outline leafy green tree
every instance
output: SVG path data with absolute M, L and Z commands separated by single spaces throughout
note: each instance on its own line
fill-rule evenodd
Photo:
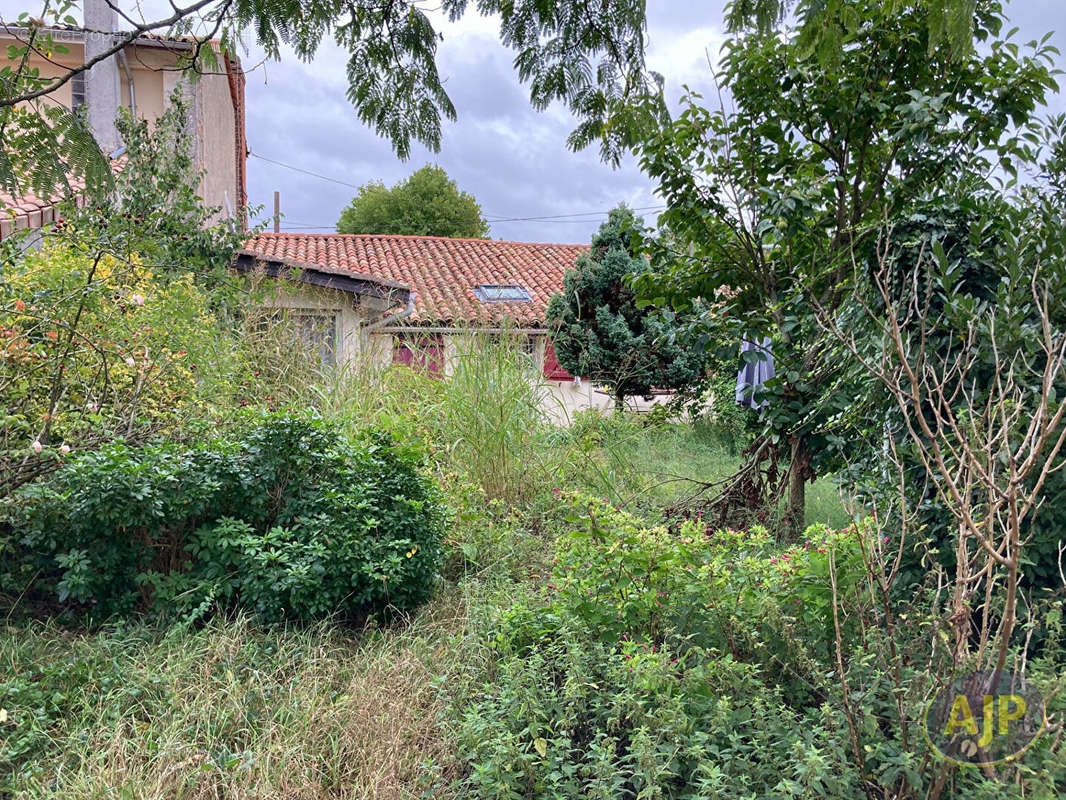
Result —
M 637 279 L 641 294 L 683 311 L 697 298 L 722 297 L 721 313 L 698 317 L 708 339 L 734 345 L 745 337 L 771 335 L 778 376 L 767 385 L 766 444 L 755 452 L 789 461 L 789 515 L 793 530 L 802 528 L 806 482 L 820 472 L 835 471 L 862 433 L 851 425 L 856 410 L 870 399 L 848 373 L 852 363 L 818 325 L 813 310 L 837 308 L 854 290 L 854 256 L 874 247 L 885 224 L 900 220 L 952 184 L 1001 169 L 1010 175 L 1030 145 L 1035 110 L 1054 89 L 1052 50 L 1042 43 L 1025 50 L 999 35 L 1005 21 L 999 1 L 982 0 L 973 15 L 974 36 L 985 45 L 964 55 L 931 46 L 931 13 L 926 6 L 858 0 L 846 3 L 852 16 L 839 58 L 826 61 L 784 27 L 738 34 L 726 47 L 719 81 L 733 98 L 734 110 L 705 105 L 699 95 L 690 94 L 673 124 L 645 137 L 639 148 L 644 169 L 657 180 L 668 207 L 659 223 L 669 227 L 680 246 L 653 252 L 654 271 Z
M 459 190 L 456 184 L 441 167 L 428 164 L 388 189 L 381 181 L 367 183 L 360 188 L 358 194 L 342 212 L 336 228 L 339 233 L 352 234 L 378 234 L 423 235 L 470 238 L 485 238 L 489 232 L 489 226 L 476 199 L 469 193 Z
M 634 214 L 624 206 L 611 211 L 608 219 L 593 238 L 590 250 L 579 256 L 573 269 L 564 276 L 564 291 L 551 297 L 546 318 L 552 331 L 551 339 L 560 364 L 573 374 L 585 376 L 609 386 L 620 411 L 627 396 L 650 396 L 652 388 L 681 389 L 699 382 L 704 374 L 704 358 L 702 352 L 684 345 L 678 338 L 678 328 L 673 316 L 638 307 L 628 280 L 647 267 L 640 253 L 640 232 Z
M 734 33 L 749 29 L 768 31 L 781 24 L 790 12 L 797 19 L 801 45 L 826 60 L 839 58 L 847 36 L 864 23 L 860 1 L 852 0 L 732 0 L 727 7 L 726 16 L 727 29 Z M 930 49 L 945 44 L 956 52 L 968 52 L 973 46 L 973 14 L 977 4 L 976 0 L 888 0 L 883 4 L 890 13 L 903 12 L 908 6 L 921 9 L 926 16 Z

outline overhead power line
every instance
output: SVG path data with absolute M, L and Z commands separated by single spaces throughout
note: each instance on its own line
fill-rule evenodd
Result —
M 605 216 L 610 213 L 606 209 L 597 211 L 579 212 L 565 214 L 519 217 L 507 217 L 493 214 L 485 213 L 486 220 L 491 223 L 502 222 L 567 222 L 579 224 L 595 221 L 590 219 L 574 219 L 581 217 L 590 217 Z M 363 187 L 345 181 L 260 155 L 249 150 L 249 155 L 264 161 L 299 173 L 358 190 Z M 634 212 L 660 210 L 665 209 L 665 204 L 630 209 Z M 333 229 L 334 226 L 310 226 L 300 226 L 310 229 Z M 299 223 L 288 223 L 293 226 Z
M 284 168 L 344 186 L 360 190 L 360 186 L 318 173 L 262 156 L 249 150 L 249 155 L 253 157 Z
M 592 211 L 568 214 L 524 217 L 494 218 L 486 214 L 486 219 L 490 222 L 540 221 L 566 221 L 567 218 L 578 217 L 605 216 L 610 211 Z M 639 211 L 660 210 L 665 208 L 665 205 L 652 206 L 633 208 L 632 211 Z M 576 222 L 583 222 L 587 220 L 570 220 Z

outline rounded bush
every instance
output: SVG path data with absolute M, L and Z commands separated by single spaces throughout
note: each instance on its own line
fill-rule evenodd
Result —
M 273 414 L 260 416 L 239 434 L 190 448 L 167 443 L 138 447 L 118 443 L 74 459 L 43 482 L 23 488 L 3 510 L 24 576 L 37 575 L 35 591 L 51 590 L 61 603 L 89 606 L 102 615 L 154 608 L 200 614 L 216 608 L 242 607 L 268 618 L 312 619 L 334 614 L 352 617 L 374 612 L 411 609 L 429 597 L 439 567 L 444 515 L 435 489 L 418 470 L 418 458 L 375 431 L 350 441 L 334 426 L 310 415 Z M 7 571 L 5 583 L 20 577 Z

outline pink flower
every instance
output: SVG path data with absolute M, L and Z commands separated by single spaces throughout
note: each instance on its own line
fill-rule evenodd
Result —
M 136 362 L 132 356 L 128 356 L 125 360 L 125 362 L 130 368 L 134 368 L 136 366 Z
M 66 454 L 70 453 L 71 449 L 68 444 L 64 443 L 60 447 L 59 449 L 61 453 Z
M 31 446 L 35 453 L 41 454 L 43 447 L 39 440 L 34 440 Z
M 86 405 L 87 410 L 93 413 L 97 412 L 99 409 L 99 405 L 94 402 L 88 402 Z
M 139 294 L 133 294 L 130 298 L 131 302 L 138 306 L 143 306 L 145 302 L 145 298 Z

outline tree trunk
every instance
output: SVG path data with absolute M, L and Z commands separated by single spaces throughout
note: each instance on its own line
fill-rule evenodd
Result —
M 805 493 L 807 474 L 807 455 L 803 437 L 797 434 L 791 438 L 791 454 L 789 470 L 789 495 L 787 517 L 788 536 L 797 541 L 805 527 Z
M 616 392 L 614 396 L 615 404 L 615 413 L 621 413 L 624 409 L 624 401 L 625 395 L 620 392 Z

